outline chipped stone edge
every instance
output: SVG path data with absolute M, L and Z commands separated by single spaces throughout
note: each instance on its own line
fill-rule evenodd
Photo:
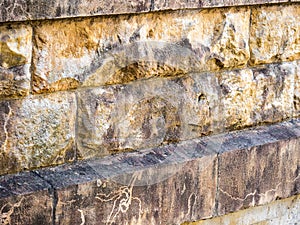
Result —
M 8 199 L 15 196 L 33 195 L 42 191 L 48 190 L 53 202 L 52 215 L 55 219 L 56 206 L 58 201 L 58 196 L 57 191 L 64 190 L 77 185 L 96 182 L 102 179 L 111 179 L 126 174 L 130 174 L 139 171 L 145 171 L 149 169 L 155 169 L 159 168 L 158 166 L 179 165 L 206 157 L 215 156 L 220 157 L 223 153 L 252 148 L 258 146 L 267 146 L 273 143 L 277 143 L 300 138 L 300 119 L 292 119 L 292 120 L 268 126 L 262 126 L 250 129 L 205 137 L 159 147 L 146 149 L 140 152 L 122 153 L 114 156 L 78 162 L 72 165 L 62 165 L 51 168 L 40 169 L 35 171 L 18 173 L 18 174 L 0 176 L 0 199 Z M 146 163 L 141 163 L 133 165 L 131 159 L 137 162 L 149 153 L 156 159 Z M 276 135 L 271 139 L 261 138 L 267 135 L 271 135 L 275 128 L 281 135 Z M 218 203 L 218 182 L 217 184 L 216 197 L 215 202 Z M 213 217 L 219 216 L 218 213 L 214 213 Z M 13 185 L 17 182 L 20 186 Z M 300 190 L 298 192 L 294 194 L 300 194 Z M 18 190 L 19 186 L 23 188 Z M 228 145 L 223 143 L 230 143 Z

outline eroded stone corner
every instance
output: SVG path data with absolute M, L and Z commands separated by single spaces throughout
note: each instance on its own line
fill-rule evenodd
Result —
M 0 26 L 0 98 L 7 97 L 15 97 L 24 96 L 28 94 L 30 90 L 31 77 L 30 68 L 31 64 L 32 46 L 32 27 L 29 25 L 25 25 L 21 24 L 17 25 L 11 24 L 4 24 Z

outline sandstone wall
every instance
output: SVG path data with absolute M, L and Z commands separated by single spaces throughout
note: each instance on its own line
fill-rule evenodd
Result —
M 0 2 L 0 209 L 1 221 L 6 224 L 178 224 L 219 216 L 250 207 L 270 203 L 279 198 L 286 198 L 300 193 L 299 172 L 300 165 L 299 128 L 300 102 L 300 2 L 274 1 L 151 1 L 145 0 L 108 2 L 104 1 L 26 1 L 10 0 Z M 142 176 L 159 177 L 137 186 L 136 181 L 145 180 Z M 274 217 L 274 221 L 284 221 L 285 217 Z M 44 211 L 37 207 L 37 202 L 43 206 Z M 76 202 L 66 208 L 66 202 Z M 222 221 L 223 217 L 211 221 Z M 124 181 L 115 182 L 116 178 Z

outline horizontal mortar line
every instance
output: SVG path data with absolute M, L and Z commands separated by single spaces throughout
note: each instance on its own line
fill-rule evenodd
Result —
M 15 178 L 32 175 L 37 176 L 49 185 L 54 190 L 74 185 L 91 182 L 104 179 L 113 179 L 123 175 L 152 170 L 157 171 L 162 168 L 166 168 L 169 166 L 178 166 L 207 157 L 215 157 L 224 153 L 237 150 L 246 150 L 255 147 L 267 145 L 283 141 L 287 141 L 300 138 L 300 119 L 294 119 L 290 121 L 278 123 L 274 125 L 257 127 L 253 129 L 229 132 L 229 133 L 210 136 L 154 148 L 145 149 L 138 152 L 121 153 L 117 155 L 110 156 L 102 158 L 83 161 L 79 161 L 73 164 L 66 164 L 50 168 L 39 169 L 32 172 L 22 172 L 17 174 L 13 174 L 0 176 L 0 199 L 16 195 L 22 195 L 12 183 L 15 182 Z M 45 190 L 45 186 L 34 187 L 34 191 L 38 191 Z M 30 190 L 24 190 L 24 194 L 30 193 Z M 25 180 L 27 186 L 31 181 Z

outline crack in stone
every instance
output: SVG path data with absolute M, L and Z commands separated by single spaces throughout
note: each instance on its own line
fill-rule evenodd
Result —
M 250 196 L 252 196 L 254 199 L 254 197 L 257 192 L 257 190 L 256 190 L 252 193 L 247 194 L 244 198 L 235 197 L 230 194 L 222 189 L 220 188 L 219 187 L 219 191 L 231 198 L 231 199 L 239 201 L 244 201 Z

